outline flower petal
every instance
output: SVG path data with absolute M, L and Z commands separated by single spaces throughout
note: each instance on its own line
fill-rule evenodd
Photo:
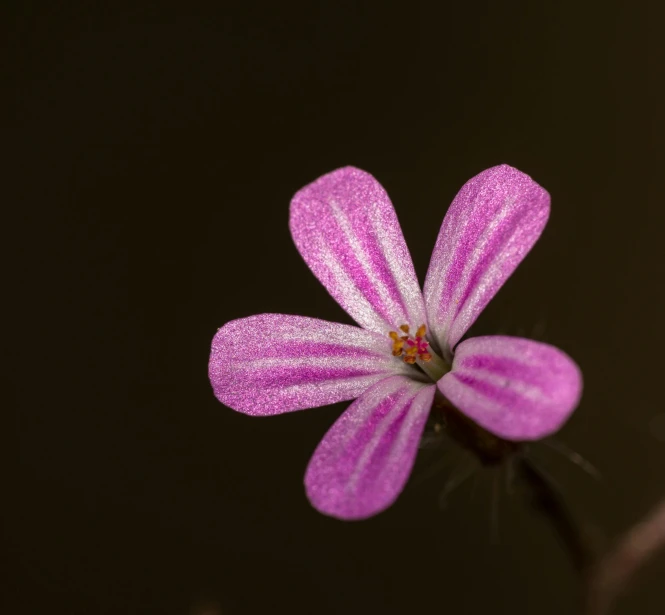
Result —
M 352 167 L 345 167 L 323 176 L 299 191 L 292 200 L 290 211 L 290 227 L 295 244 L 308 266 L 343 308 L 364 328 L 384 333 L 405 323 L 417 327 L 426 322 L 424 304 L 410 255 L 392 205 L 384 189 L 370 174 Z
M 363 330 L 357 327 L 297 316 L 262 314 L 229 322 L 217 332 L 213 340 L 209 366 L 209 375 L 216 397 L 227 406 L 244 413 L 254 415 L 270 415 L 329 404 L 355 398 L 388 374 L 399 372 L 408 373 L 410 366 L 390 355 L 390 341 L 387 337 Z
M 445 217 L 435 246 L 424 286 L 424 294 L 431 331 L 446 357 L 450 360 L 452 349 L 518 265 L 538 239 L 548 219 L 550 198 L 548 193 L 524 173 L 506 164 L 485 170 L 467 182 L 454 199 Z
M 324 514 L 343 519 L 361 519 L 374 515 L 391 505 L 402 490 L 410 474 L 417 452 L 420 439 L 433 401 L 435 386 L 415 382 L 403 376 L 393 376 L 379 382 L 366 392 L 344 412 L 319 444 L 309 464 L 305 478 L 307 494 L 313 506 Z
M 542 438 L 558 430 L 576 407 L 581 396 L 582 379 L 580 370 L 570 357 L 553 346 L 520 338 L 500 336 L 487 336 L 465 340 L 456 349 L 452 369 L 438 383 L 438 387 L 448 400 L 467 416 L 491 433 L 508 440 L 534 440 Z

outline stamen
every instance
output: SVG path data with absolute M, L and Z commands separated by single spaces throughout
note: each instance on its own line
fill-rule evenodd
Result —
M 428 362 L 432 360 L 432 355 L 428 350 L 429 345 L 425 338 L 427 330 L 426 325 L 422 324 L 417 329 L 415 339 L 409 335 L 410 327 L 408 324 L 403 324 L 398 328 L 407 335 L 400 336 L 396 331 L 390 331 L 389 336 L 393 342 L 392 351 L 393 356 L 403 356 L 403 360 L 409 364 L 414 364 L 418 358 L 424 362 Z
M 393 348 L 392 352 L 393 356 L 400 356 L 402 353 L 404 341 L 398 339 L 393 344 Z

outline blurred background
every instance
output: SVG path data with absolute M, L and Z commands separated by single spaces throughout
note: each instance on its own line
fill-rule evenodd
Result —
M 294 613 L 577 613 L 580 582 L 557 531 L 524 499 L 503 489 L 495 503 L 492 471 L 481 471 L 440 505 L 440 494 L 464 461 L 435 446 L 423 451 L 405 491 L 392 508 L 367 522 L 345 523 L 321 516 L 308 505 L 302 483 L 304 470 L 317 443 L 347 403 L 260 420 L 239 414 L 216 402 L 207 379 L 211 336 L 229 319 L 276 311 L 351 323 L 310 272 L 293 246 L 286 223 L 292 193 L 325 172 L 350 163 L 375 174 L 393 200 L 421 282 L 445 211 L 462 183 L 488 166 L 506 162 L 528 173 L 552 194 L 552 215 L 543 237 L 469 333 L 525 335 L 559 346 L 577 360 L 586 378 L 582 405 L 556 439 L 593 462 L 603 477 L 599 482 L 544 442 L 531 451 L 559 487 L 576 520 L 602 545 L 609 544 L 665 495 L 665 458 L 663 236 L 665 221 L 655 143 L 662 143 L 661 46 L 654 31 L 659 18 L 645 5 L 570 2 L 389 2 L 229 3 L 121 7 L 118 3 L 6 3 L 3 67 L 10 117 L 5 212 L 7 302 L 19 313 L 5 324 L 17 343 L 11 354 L 12 400 L 2 509 L 4 554 L 9 565 L 2 597 L 6 613 L 249 614 L 278 610 Z M 665 555 L 648 563 L 615 612 L 633 614 L 663 612 Z

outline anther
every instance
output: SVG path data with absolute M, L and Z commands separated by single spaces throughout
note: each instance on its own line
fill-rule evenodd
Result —
M 402 354 L 403 346 L 403 342 L 400 340 L 396 340 L 393 345 L 393 349 L 392 352 L 393 356 L 399 356 Z
M 414 364 L 418 358 L 426 363 L 432 359 L 432 355 L 427 350 L 429 345 L 425 338 L 427 329 L 425 324 L 420 325 L 417 329 L 415 339 L 409 335 L 410 327 L 408 324 L 403 324 L 398 328 L 407 335 L 400 335 L 395 331 L 390 331 L 389 336 L 393 342 L 392 351 L 393 356 L 403 356 L 403 360 L 408 364 Z

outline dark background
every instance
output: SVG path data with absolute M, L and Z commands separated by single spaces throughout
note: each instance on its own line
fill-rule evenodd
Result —
M 491 537 L 491 471 L 482 472 L 441 510 L 437 499 L 459 460 L 438 467 L 444 451 L 425 450 L 405 491 L 392 509 L 369 521 L 348 524 L 321 516 L 308 505 L 301 480 L 312 450 L 346 404 L 264 419 L 239 415 L 215 401 L 207 379 L 208 350 L 214 331 L 228 320 L 261 312 L 283 312 L 351 322 L 309 272 L 292 244 L 287 225 L 289 200 L 295 191 L 325 172 L 350 163 L 374 173 L 392 197 L 421 280 L 447 206 L 463 182 L 487 167 L 506 161 L 530 174 L 552 194 L 552 217 L 542 239 L 470 332 L 534 336 L 561 347 L 577 360 L 586 376 L 583 403 L 558 439 L 591 460 L 604 476 L 599 483 L 543 443 L 532 451 L 556 481 L 581 524 L 592 525 L 602 545 L 636 522 L 665 492 L 665 409 L 663 401 L 663 211 L 655 143 L 663 142 L 656 13 L 632 2 L 626 7 L 570 1 L 511 3 L 251 3 L 155 10 L 91 4 L 14 2 L 6 16 L 3 61 L 10 117 L 5 213 L 7 303 L 19 309 L 4 333 L 16 337 L 9 372 L 16 395 L 7 429 L 10 454 L 2 507 L 4 553 L 10 566 L 2 596 L 6 613 L 251 613 L 574 613 L 579 581 L 552 526 L 522 499 L 501 492 L 497 541 Z M 648 566 L 617 612 L 632 614 L 663 612 L 663 555 Z

